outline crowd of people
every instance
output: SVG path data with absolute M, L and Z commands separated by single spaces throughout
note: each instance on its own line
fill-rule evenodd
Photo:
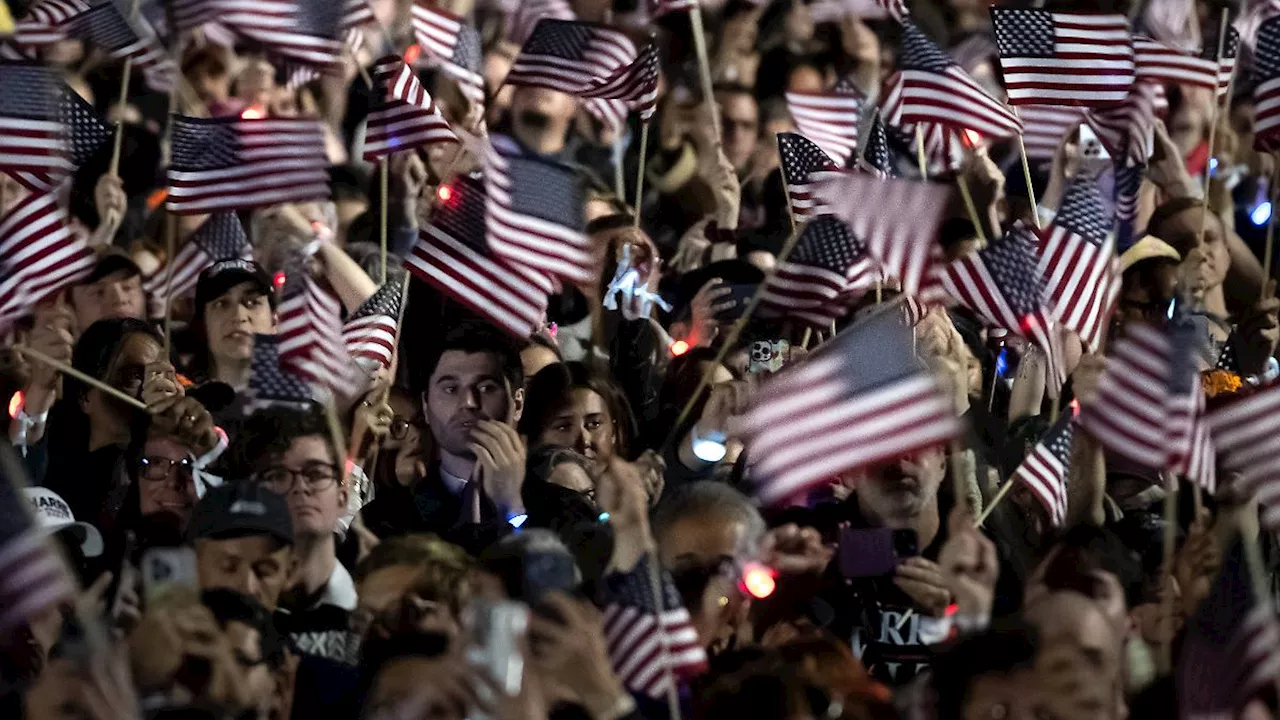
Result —
M 705 0 L 692 16 L 641 0 L 434 1 L 479 31 L 483 98 L 427 61 L 413 71 L 459 139 L 364 160 L 366 120 L 380 99 L 375 60 L 391 53 L 413 66 L 418 42 L 409 0 L 368 0 L 375 22 L 358 30 L 340 70 L 299 81 L 259 43 L 209 27 L 168 42 L 182 77 L 177 93 L 156 92 L 129 66 L 73 36 L 23 49 L 120 130 L 118 168 L 108 139 L 57 190 L 74 235 L 93 249 L 92 267 L 4 327 L 0 389 L 10 411 L 0 468 L 76 580 L 76 591 L 33 606 L 0 603 L 0 716 L 32 720 L 170 718 L 493 720 L 668 718 L 1272 718 L 1277 711 L 1280 552 L 1262 504 L 1223 467 L 1211 489 L 1121 456 L 1079 427 L 1055 448 L 1062 498 L 1053 504 L 1016 472 L 1047 434 L 1100 399 L 1112 348 L 1136 326 L 1182 320 L 1208 404 L 1274 381 L 1280 328 L 1268 237 L 1275 161 L 1254 148 L 1254 76 L 1240 62 L 1221 111 L 1212 89 L 1166 84 L 1128 234 L 1111 236 L 1119 289 L 1100 343 L 1064 332 L 1060 388 L 1042 348 L 959 303 L 914 304 L 888 276 L 846 298 L 836 321 L 816 323 L 756 307 L 758 290 L 786 259 L 798 226 L 777 137 L 798 131 L 786 93 L 821 93 L 842 82 L 858 92 L 860 146 L 866 148 L 886 82 L 901 67 L 903 26 L 888 4 L 812 0 Z M 745 421 L 767 387 L 885 306 L 908 307 L 915 358 L 884 358 L 928 368 L 964 429 L 958 440 L 850 467 L 786 499 L 762 502 Z M 472 297 L 416 273 L 411 261 L 454 196 L 486 171 L 485 138 L 507 137 L 520 154 L 568 169 L 583 189 L 580 223 L 596 264 L 592 283 L 553 282 L 540 329 L 518 338 Z M 256 206 L 230 215 L 244 248 L 202 260 L 190 288 L 173 293 L 172 267 L 211 216 L 166 213 L 170 115 L 321 118 L 332 200 Z M 940 211 L 934 256 L 957 259 L 1033 219 L 1050 220 L 1076 182 L 1096 182 L 1110 214 L 1122 166 L 1078 119 L 1029 161 L 1018 138 L 969 139 L 955 163 L 924 156 L 923 139 L 889 129 L 880 172 L 966 190 Z M 512 19 L 562 11 L 657 43 L 660 72 L 656 112 L 642 133 L 639 115 L 612 125 L 571 93 L 504 82 L 521 47 L 511 39 Z M 291 273 L 303 273 L 351 319 L 375 296 L 393 299 L 386 362 L 359 360 L 357 391 L 288 399 L 263 394 L 262 338 L 292 338 L 279 313 Z M 1005 98 L 999 51 L 985 2 L 912 0 L 910 20 L 994 98 Z M 1218 4 L 1153 0 L 1140 4 L 1050 0 L 1048 9 L 1124 13 L 1137 33 L 1213 45 Z M 23 229 L 9 220 L 35 190 L 0 172 L 0 250 Z M 18 598 L 34 584 L 0 528 L 0 598 Z M 47 5 L 7 0 L 10 30 Z M 905 224 L 923 208 L 881 208 Z M 708 52 L 705 79 L 694 31 Z

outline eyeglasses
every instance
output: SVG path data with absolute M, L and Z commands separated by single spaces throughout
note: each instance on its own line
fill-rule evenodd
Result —
M 300 477 L 306 489 L 316 492 L 326 490 L 337 482 L 338 474 L 335 465 L 315 461 L 297 470 L 282 466 L 272 466 L 258 473 L 255 480 L 277 494 L 288 494 Z
M 173 479 L 175 469 L 179 470 L 183 479 L 189 479 L 192 474 L 194 465 L 191 459 L 185 458 L 176 461 L 169 458 L 158 456 L 143 456 L 138 463 L 139 476 L 148 481 L 156 482 Z
M 421 422 L 416 418 L 406 418 L 402 416 L 394 415 L 389 430 L 390 437 L 396 440 L 402 440 L 407 436 L 408 432 L 411 427 L 419 427 Z

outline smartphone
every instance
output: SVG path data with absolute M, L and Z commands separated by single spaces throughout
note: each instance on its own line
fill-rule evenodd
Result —
M 751 343 L 748 370 L 749 374 L 770 373 L 777 372 L 783 368 L 790 351 L 789 341 L 782 339 L 775 340 L 756 340 Z
M 901 560 L 918 554 L 918 541 L 916 531 L 909 529 L 890 529 L 886 528 L 864 529 L 841 528 L 838 540 L 838 556 L 840 569 L 844 577 L 851 579 L 892 575 Z
M 1077 150 L 1080 169 L 1088 176 L 1095 176 L 1111 165 L 1111 157 L 1092 128 L 1086 123 L 1080 125 L 1079 130 Z
M 190 547 L 158 547 L 146 550 L 141 557 L 141 566 L 143 593 L 143 602 L 148 606 L 165 597 L 177 593 L 198 593 L 198 585 L 195 553 Z
M 759 285 L 758 283 L 736 283 L 727 285 L 730 290 L 730 296 L 719 299 L 718 302 L 725 302 L 731 299 L 735 302 L 733 307 L 717 314 L 717 318 L 723 320 L 736 320 L 741 317 Z
M 517 695 L 521 690 L 524 668 L 524 660 L 521 648 L 528 626 L 528 608 L 520 602 L 476 600 L 464 615 L 464 625 L 467 635 L 466 659 L 473 667 L 482 668 L 501 690 L 511 696 Z

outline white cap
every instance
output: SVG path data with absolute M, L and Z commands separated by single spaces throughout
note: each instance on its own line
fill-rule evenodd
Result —
M 76 521 L 68 504 L 57 493 L 42 487 L 28 487 L 23 490 L 31 504 L 37 525 L 49 535 L 66 530 L 79 541 L 81 550 L 85 557 L 98 557 L 103 551 L 104 545 L 102 537 L 97 528 L 90 524 Z

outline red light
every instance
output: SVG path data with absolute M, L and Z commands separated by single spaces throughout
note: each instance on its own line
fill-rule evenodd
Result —
M 776 589 L 775 571 L 757 563 L 748 563 L 744 569 L 741 581 L 741 586 L 752 598 L 763 599 L 772 595 Z
M 977 146 L 982 140 L 981 136 L 976 132 L 966 128 L 963 132 L 963 139 L 967 147 L 972 148 Z
M 241 116 L 242 119 L 260 119 L 266 117 L 266 111 L 262 106 L 256 105 L 252 105 L 247 107 L 242 111 Z
M 958 611 L 958 604 L 952 603 L 945 608 L 944 613 L 944 617 L 950 617 L 955 615 Z
M 445 202 L 449 202 L 453 195 L 453 191 L 450 185 L 441 185 L 437 190 L 437 195 L 440 201 Z
M 669 349 L 672 355 L 677 357 L 686 354 L 690 348 L 689 344 L 683 340 L 676 340 L 670 344 Z
M 412 44 L 404 51 L 403 60 L 406 65 L 413 66 L 421 55 L 421 50 L 420 46 L 416 44 Z
M 278 289 L 282 287 L 286 281 L 286 274 L 282 271 L 276 273 L 273 277 L 273 282 L 274 286 Z
M 8 412 L 11 419 L 16 418 L 19 412 L 22 410 L 24 402 L 24 392 L 20 390 L 14 393 L 8 405 Z

